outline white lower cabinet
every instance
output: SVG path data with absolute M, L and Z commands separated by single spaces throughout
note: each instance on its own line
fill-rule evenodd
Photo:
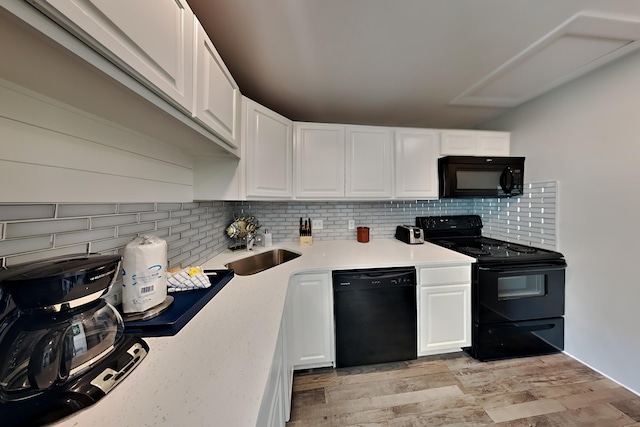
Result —
M 418 292 L 418 356 L 460 351 L 460 349 L 471 345 L 471 268 L 469 264 L 454 266 L 434 266 L 418 268 L 419 285 Z
M 333 322 L 333 305 L 331 275 L 327 273 L 303 274 L 294 275 L 290 280 L 289 286 L 290 292 L 291 323 L 292 327 L 293 349 L 292 360 L 296 369 L 304 369 L 331 366 L 335 366 L 335 342 Z

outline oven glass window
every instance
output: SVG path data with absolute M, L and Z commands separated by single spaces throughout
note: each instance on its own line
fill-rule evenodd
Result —
M 537 297 L 546 295 L 545 274 L 537 274 L 535 275 L 528 275 L 501 277 L 498 278 L 498 300 Z
M 463 190 L 466 189 L 493 189 L 499 186 L 500 178 L 502 172 L 501 170 L 493 171 L 456 170 L 457 189 Z

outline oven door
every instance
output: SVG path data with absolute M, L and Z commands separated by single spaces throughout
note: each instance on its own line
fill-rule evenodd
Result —
M 508 322 L 564 316 L 565 294 L 565 274 L 566 264 L 564 260 L 555 260 L 541 263 L 521 265 L 479 266 L 477 276 L 474 285 L 475 289 L 474 304 L 477 308 L 474 312 L 474 322 L 480 324 Z

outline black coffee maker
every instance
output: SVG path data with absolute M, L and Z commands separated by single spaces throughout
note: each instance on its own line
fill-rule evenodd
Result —
M 112 306 L 101 299 L 115 280 L 121 264 L 121 257 L 116 255 L 83 254 L 53 258 L 17 265 L 0 271 L 0 311 L 3 307 L 5 312 L 0 314 L 0 421 L 1 426 L 37 426 L 52 422 L 96 402 L 127 376 L 142 360 L 148 352 L 148 345 L 138 337 L 125 335 L 122 317 Z

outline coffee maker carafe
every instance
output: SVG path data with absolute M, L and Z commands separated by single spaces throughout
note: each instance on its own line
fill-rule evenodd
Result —
M 54 421 L 92 404 L 102 397 L 127 376 L 146 356 L 149 347 L 138 337 L 125 335 L 122 317 L 112 306 L 100 298 L 114 282 L 120 268 L 121 256 L 89 254 L 58 257 L 14 266 L 0 272 L 0 285 L 16 306 L 0 323 L 0 417 L 4 426 L 40 425 Z

